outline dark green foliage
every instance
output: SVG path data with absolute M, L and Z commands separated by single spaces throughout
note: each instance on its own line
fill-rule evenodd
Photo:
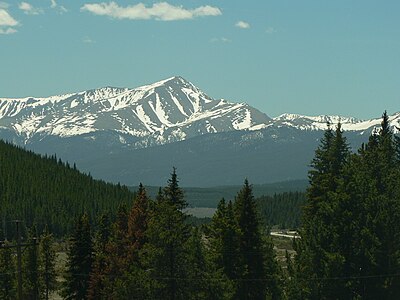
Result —
M 173 172 L 171 173 L 171 177 L 168 181 L 167 185 L 164 189 L 164 200 L 165 200 L 176 206 L 177 209 L 183 209 L 187 207 L 187 203 L 185 199 L 184 200 L 184 195 L 183 190 L 179 187 L 178 182 L 179 184 L 178 178 L 177 180 L 176 168 L 173 168 Z
M 16 268 L 14 259 L 13 250 L 9 248 L 0 248 L 0 299 L 11 300 L 16 298 Z M 6 241 L 2 246 L 6 247 L 10 246 L 10 243 Z M 0 236 L 1 241 L 2 240 L 3 236 Z
M 150 201 L 148 197 L 145 189 L 141 183 L 138 190 L 136 194 L 135 200 L 128 218 L 128 235 L 129 245 L 131 249 L 131 257 L 130 260 L 133 261 L 138 258 L 132 257 L 133 256 L 137 256 L 138 253 L 133 253 L 138 251 L 142 248 L 146 241 L 145 233 L 147 229 L 147 225 L 149 220 L 150 208 Z
M 398 299 L 400 295 L 400 283 L 397 275 L 400 268 L 400 196 L 399 192 L 400 174 L 397 141 L 390 129 L 387 115 L 384 113 L 380 130 L 371 135 L 368 142 L 355 154 L 349 155 L 346 143 L 339 126 L 335 133 L 329 130 L 325 134 L 312 165 L 313 169 L 310 173 L 310 188 L 308 192 L 301 235 L 301 240 L 296 240 L 295 247 L 297 254 L 294 265 L 290 264 L 288 288 L 289 297 L 295 299 Z
M 305 193 L 299 192 L 290 192 L 288 193 L 276 194 L 272 196 L 263 196 L 256 199 L 256 201 L 260 211 L 260 216 L 263 223 L 264 224 L 271 227 L 273 226 L 277 226 L 284 229 L 296 229 L 300 227 L 301 221 L 301 211 L 306 202 Z
M 230 285 L 233 299 L 266 299 L 266 297 L 273 299 L 280 299 L 282 296 L 282 276 L 281 271 L 275 259 L 275 254 L 272 242 L 268 235 L 269 232 L 263 229 L 260 223 L 257 210 L 257 206 L 252 193 L 252 188 L 246 179 L 244 186 L 237 195 L 234 204 L 231 202 L 226 203 L 223 198 L 220 202 L 210 225 L 206 227 L 209 244 L 209 249 L 208 254 L 216 269 L 226 276 L 228 281 L 221 279 L 221 284 Z
M 188 299 L 188 287 L 186 279 L 188 274 L 188 263 L 187 265 L 188 254 L 184 246 L 190 235 L 190 227 L 185 223 L 186 215 L 177 208 L 182 206 L 181 196 L 183 192 L 178 188 L 171 189 L 167 187 L 164 191 L 168 191 L 164 197 L 159 196 L 154 209 L 151 214 L 146 233 L 147 242 L 142 249 L 142 256 L 144 268 L 149 270 L 149 274 L 152 280 L 152 298 L 177 299 Z
M 125 187 L 106 183 L 102 181 L 95 180 L 89 175 L 84 175 L 67 163 L 63 163 L 54 156 L 44 157 L 6 143 L 0 140 L 0 218 L 6 220 L 5 224 L 14 219 L 21 219 L 29 226 L 35 223 L 40 233 L 47 224 L 53 234 L 60 236 L 70 233 L 73 229 L 73 220 L 85 211 L 90 212 L 90 217 L 94 218 L 97 214 L 105 210 L 115 211 L 120 203 L 129 203 L 133 197 L 132 193 Z M 14 227 L 8 226 L 8 236 L 13 236 Z
M 36 226 L 32 226 L 29 230 L 28 237 L 28 242 L 30 245 L 25 249 L 23 257 L 23 265 L 22 263 L 23 271 L 22 273 L 23 277 L 23 295 L 24 299 L 30 299 L 34 300 L 39 299 L 40 283 L 39 261 L 37 235 Z
M 88 299 L 101 299 L 106 297 L 105 291 L 106 285 L 109 281 L 107 277 L 108 273 L 110 270 L 109 265 L 110 259 L 109 255 L 112 254 L 108 252 L 111 233 L 111 226 L 109 217 L 108 213 L 102 213 L 99 218 L 96 232 L 95 234 L 93 246 L 94 254 L 92 269 L 90 274 L 89 283 L 89 288 L 87 294 Z
M 232 202 L 230 200 L 226 206 L 225 199 L 222 199 L 218 205 L 217 211 L 214 215 L 208 231 L 208 237 L 210 245 L 209 254 L 213 263 L 215 264 L 216 268 L 222 271 L 226 275 L 228 279 L 233 281 L 240 277 L 240 271 L 239 267 L 240 259 L 240 231 L 234 214 Z M 236 293 L 236 284 L 234 287 Z
M 229 282 L 227 277 L 220 271 L 216 269 L 214 264 L 206 259 L 206 250 L 203 241 L 203 237 L 199 228 L 193 228 L 191 235 L 186 245 L 188 253 L 188 274 L 187 281 L 190 282 L 189 299 L 203 300 L 214 299 L 226 299 L 232 297 L 232 286 Z
M 189 207 L 201 207 L 216 208 L 221 198 L 229 199 L 233 199 L 237 193 L 237 191 L 241 189 L 241 185 L 231 185 L 227 186 L 219 186 L 203 188 L 195 187 L 183 187 L 184 195 Z M 308 186 L 308 182 L 306 178 L 303 180 L 292 180 L 273 183 L 261 184 L 253 184 L 253 193 L 256 198 L 266 196 L 272 196 L 275 194 L 294 192 L 305 192 Z M 154 199 L 156 198 L 159 188 L 158 186 L 145 186 L 149 196 Z M 138 186 L 129 188 L 132 192 L 137 190 Z
M 89 276 L 91 272 L 93 259 L 92 254 L 92 239 L 88 214 L 83 214 L 76 222 L 75 229 L 69 242 L 68 257 L 67 267 L 65 275 L 65 283 L 63 291 L 63 295 L 65 299 L 86 299 L 89 285 Z
M 278 288 L 279 284 L 278 266 L 275 260 L 272 243 L 270 239 L 264 239 L 258 216 L 257 209 L 251 187 L 246 179 L 243 187 L 239 192 L 235 200 L 234 208 L 239 230 L 240 230 L 239 243 L 240 256 L 239 261 L 239 269 L 241 273 L 237 283 L 237 294 L 239 299 L 265 299 L 267 294 L 274 299 L 279 299 L 280 293 Z
M 100 252 L 99 261 L 99 270 L 96 265 L 92 275 L 97 276 L 99 280 L 98 284 L 99 286 L 94 294 L 101 293 L 98 295 L 114 295 L 116 281 L 121 277 L 123 273 L 128 267 L 129 242 L 128 239 L 128 211 L 126 205 L 121 205 L 118 210 L 115 222 L 112 224 L 110 237 L 108 241 L 105 245 L 104 254 Z
M 297 273 L 293 274 L 293 280 L 297 280 L 297 289 L 296 294 L 302 298 L 320 299 L 327 297 L 336 297 L 329 293 L 341 292 L 336 285 L 339 282 L 322 280 L 323 278 L 340 276 L 342 271 L 343 257 L 339 254 L 337 250 L 339 246 L 335 236 L 335 232 L 333 228 L 337 227 L 337 216 L 335 212 L 338 203 L 338 199 L 335 195 L 343 175 L 343 169 L 348 160 L 349 154 L 348 147 L 339 123 L 337 129 L 333 132 L 328 123 L 328 128 L 325 133 L 320 145 L 317 149 L 311 165 L 312 168 L 309 173 L 310 181 L 310 186 L 307 192 L 307 202 L 303 210 L 304 216 L 301 231 L 301 240 L 295 244 L 297 267 Z
M 55 267 L 56 261 L 56 252 L 55 252 L 53 236 L 48 231 L 47 226 L 40 238 L 39 251 L 39 269 L 40 279 L 41 295 L 45 300 L 49 300 L 49 293 L 56 290 L 56 276 L 57 276 Z

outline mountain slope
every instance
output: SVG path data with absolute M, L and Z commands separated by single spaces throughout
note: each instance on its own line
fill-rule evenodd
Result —
M 40 233 L 47 224 L 52 232 L 58 235 L 62 235 L 69 231 L 74 225 L 74 219 L 82 213 L 87 212 L 93 220 L 97 213 L 105 211 L 115 212 L 120 203 L 132 204 L 133 194 L 125 187 L 95 180 L 91 176 L 83 174 L 74 167 L 61 162 L 54 157 L 44 157 L 0 141 L 0 216 L 4 226 L 10 237 L 13 237 L 11 220 L 19 219 L 23 220 L 26 226 L 30 226 L 35 222 Z
M 256 129 L 264 126 L 272 120 L 264 114 L 244 103 L 233 103 L 223 100 L 214 100 L 201 91 L 192 84 L 180 77 L 173 77 L 156 83 L 133 89 L 110 87 L 76 93 L 45 98 L 0 99 L 0 127 L 3 132 L 15 133 L 15 141 L 21 144 L 31 144 L 48 137 L 55 136 L 63 138 L 92 133 L 92 139 L 96 139 L 96 134 L 110 131 L 120 135 L 120 143 L 139 148 L 151 145 L 178 141 L 202 134 L 247 129 Z M 131 137 L 125 141 L 126 136 Z
M 253 183 L 261 183 L 306 178 L 308 165 L 328 122 L 334 125 L 340 121 L 354 149 L 367 140 L 369 135 L 380 126 L 381 119 L 361 120 L 352 117 L 332 116 L 305 116 L 293 114 L 284 114 L 272 119 L 265 114 L 246 104 L 213 99 L 182 77 L 172 77 L 156 83 L 132 89 L 108 87 L 46 98 L 0 99 L 0 137 L 14 143 L 43 154 L 55 154 L 65 160 L 77 163 L 78 167 L 98 178 L 134 186 L 140 181 L 152 185 L 163 185 L 173 165 L 177 166 L 186 186 L 240 185 L 246 175 Z M 395 133 L 400 125 L 400 112 L 390 116 L 391 125 Z

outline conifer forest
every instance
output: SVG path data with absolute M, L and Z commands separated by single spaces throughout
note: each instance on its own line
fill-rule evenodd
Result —
M 309 184 L 306 192 L 286 192 L 258 197 L 254 196 L 251 182 L 244 178 L 242 187 L 232 199 L 221 199 L 212 218 L 204 222 L 186 214 L 187 203 L 184 190 L 179 183 L 179 170 L 171 167 L 171 174 L 164 187 L 160 187 L 155 197 L 150 197 L 144 185 L 140 184 L 134 192 L 125 186 L 94 179 L 91 175 L 82 173 L 73 165 L 63 162 L 55 156 L 42 156 L 5 142 L 0 141 L 0 299 L 162 299 L 166 300 L 207 299 L 244 299 L 400 299 L 400 138 L 392 132 L 385 112 L 380 126 L 358 150 L 351 150 L 340 124 L 329 124 L 322 136 L 309 169 Z M 283 256 L 278 258 L 277 246 L 270 232 L 275 227 L 296 231 L 296 238 L 288 239 L 288 248 Z

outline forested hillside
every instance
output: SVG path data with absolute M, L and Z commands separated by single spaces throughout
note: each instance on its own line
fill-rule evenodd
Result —
M 101 211 L 115 212 L 120 203 L 131 203 L 133 199 L 133 193 L 123 186 L 116 185 L 93 179 L 90 175 L 83 174 L 76 169 L 75 165 L 71 166 L 67 163 L 63 163 L 54 156 L 49 157 L 41 156 L 0 140 L 0 215 L 4 231 L 11 235 L 14 228 L 10 221 L 16 219 L 22 219 L 27 227 L 36 222 L 39 231 L 43 229 L 46 223 L 53 234 L 62 235 L 71 231 L 75 217 L 85 212 L 94 219 L 95 215 Z
M 289 229 L 295 229 L 301 226 L 301 214 L 302 208 L 306 202 L 306 194 L 303 192 L 289 192 L 287 193 L 276 194 L 272 196 L 263 196 L 256 199 L 260 212 L 261 217 L 265 225 L 272 226 L 277 226 L 280 228 Z

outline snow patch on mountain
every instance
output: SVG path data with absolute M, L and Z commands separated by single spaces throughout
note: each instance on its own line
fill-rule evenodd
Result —
M 378 129 L 382 120 L 381 118 L 377 118 L 369 120 L 361 120 L 353 117 L 335 116 L 322 115 L 316 116 L 307 116 L 296 114 L 291 114 L 285 113 L 273 119 L 274 125 L 280 127 L 285 126 L 303 130 L 326 130 L 328 123 L 335 127 L 340 121 L 343 131 L 356 131 L 363 135 L 366 131 L 369 134 Z M 388 117 L 391 124 L 392 128 L 395 133 L 399 132 L 398 128 L 400 124 L 400 113 L 397 113 Z

